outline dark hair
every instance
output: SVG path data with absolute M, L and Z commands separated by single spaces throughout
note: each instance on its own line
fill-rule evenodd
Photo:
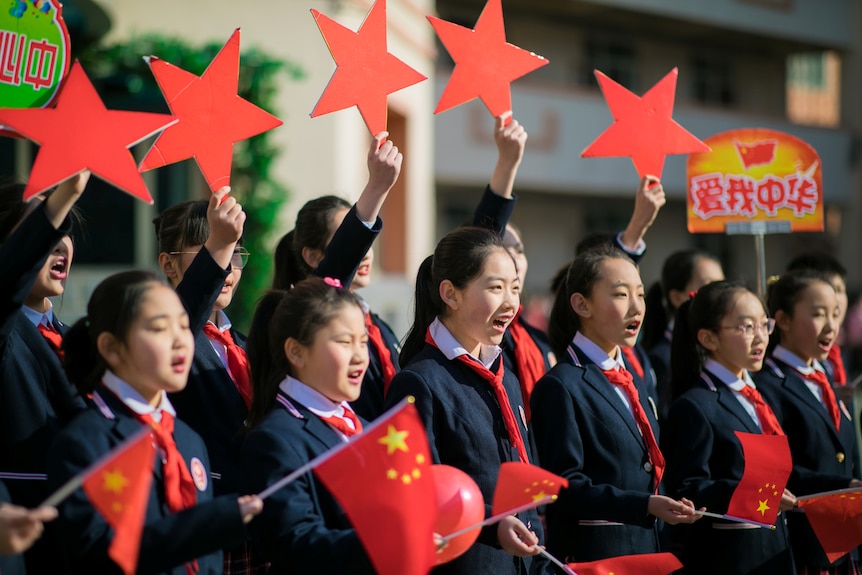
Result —
M 249 419 L 250 428 L 259 423 L 274 405 L 279 384 L 292 370 L 284 351 L 284 342 L 291 337 L 304 345 L 311 345 L 317 332 L 339 314 L 344 306 L 353 305 L 362 310 L 361 300 L 347 289 L 334 287 L 321 278 L 311 277 L 298 283 L 290 291 L 271 291 L 262 298 L 255 311 L 247 343 L 247 351 L 251 370 L 254 392 Z
M 788 264 L 787 271 L 801 270 L 804 269 L 814 270 L 829 275 L 837 275 L 846 280 L 848 271 L 837 259 L 830 255 L 825 253 L 806 253 L 796 257 Z
M 175 251 L 181 251 L 184 247 L 201 245 L 206 242 L 210 232 L 207 216 L 208 200 L 188 200 L 172 206 L 166 209 L 153 220 L 160 253 L 169 253 Z
M 767 307 L 770 317 L 775 317 L 780 310 L 792 318 L 795 305 L 802 297 L 802 292 L 815 283 L 822 282 L 834 288 L 831 277 L 835 273 L 830 271 L 826 272 L 808 268 L 798 268 L 791 271 L 787 271 L 775 280 L 770 282 L 767 287 L 766 298 Z M 768 352 L 772 352 L 781 340 L 781 333 L 779 329 L 778 337 L 769 338 Z
M 22 199 L 27 186 L 14 178 L 2 177 L 0 181 L 0 244 L 6 241 L 16 227 L 24 218 L 32 204 Z M 70 237 L 74 242 L 74 235 L 82 228 L 83 216 L 75 205 L 70 211 L 69 216 L 72 226 Z M 46 199 L 53 191 L 53 190 L 41 195 Z
M 64 368 L 70 381 L 82 395 L 90 393 L 95 389 L 107 368 L 107 364 L 99 354 L 96 345 L 97 337 L 105 331 L 120 341 L 124 341 L 132 324 L 139 314 L 145 294 L 155 285 L 166 285 L 161 276 L 149 271 L 135 270 L 117 273 L 103 280 L 93 291 L 87 306 L 87 315 L 76 322 L 64 336 L 62 345 L 64 352 Z
M 331 219 L 337 211 L 351 208 L 351 204 L 339 197 L 332 195 L 327 195 L 306 202 L 298 212 L 294 229 L 283 237 L 279 243 L 279 248 L 285 248 L 276 250 L 275 274 L 273 282 L 273 289 L 289 289 L 289 285 L 295 285 L 312 274 L 314 270 L 307 264 L 302 256 L 303 248 L 309 248 L 324 252 L 331 234 Z
M 415 306 L 414 321 L 406 338 L 400 354 L 400 366 L 405 366 L 423 347 L 427 330 L 435 317 L 444 315 L 447 307 L 439 296 L 439 286 L 445 280 L 449 280 L 457 289 L 462 289 L 481 274 L 490 255 L 499 249 L 511 256 L 504 247 L 500 235 L 487 228 L 467 226 L 452 231 L 442 238 L 437 245 L 433 255 L 425 259 L 418 270 L 415 289 Z
M 720 265 L 717 259 L 709 253 L 698 250 L 682 250 L 672 254 L 665 260 L 662 269 L 660 282 L 654 283 L 647 292 L 646 301 L 646 313 L 643 326 L 641 343 L 646 350 L 652 349 L 662 338 L 668 323 L 675 315 L 675 310 L 669 296 L 671 290 L 683 291 L 691 280 L 699 263 L 704 260 L 711 260 Z
M 582 294 L 586 298 L 590 297 L 594 286 L 601 278 L 601 265 L 606 261 L 614 259 L 621 259 L 635 265 L 631 259 L 626 253 L 611 245 L 602 244 L 584 252 L 574 259 L 568 267 L 565 277 L 558 287 L 548 323 L 548 337 L 552 350 L 558 358 L 563 357 L 569 344 L 576 333 L 580 328 L 580 319 L 571 306 L 571 296 L 576 293 Z
M 609 233 L 596 232 L 587 235 L 576 245 L 575 252 L 575 257 L 582 255 L 588 251 L 603 247 L 616 247 L 615 239 L 616 235 Z
M 722 280 L 710 283 L 701 288 L 693 298 L 683 303 L 678 309 L 671 344 L 671 400 L 678 398 L 692 387 L 701 370 L 708 355 L 697 339 L 697 335 L 700 329 L 718 330 L 722 320 L 730 311 L 739 294 L 746 292 L 754 294 L 739 282 Z

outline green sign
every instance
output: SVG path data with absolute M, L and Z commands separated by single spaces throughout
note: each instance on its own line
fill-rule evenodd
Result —
M 5 0 L 0 9 L 0 107 L 13 108 L 28 108 L 45 107 L 53 100 L 70 65 L 70 46 L 69 35 L 61 15 L 62 7 L 58 0 Z

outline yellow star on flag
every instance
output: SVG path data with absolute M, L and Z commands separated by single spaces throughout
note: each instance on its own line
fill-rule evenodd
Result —
M 387 455 L 392 455 L 397 449 L 405 452 L 409 451 L 406 441 L 406 437 L 409 435 L 409 431 L 398 431 L 391 423 L 387 428 L 387 434 L 379 439 L 378 443 L 386 446 L 387 450 Z
M 531 496 L 534 503 L 542 500 L 543 499 L 547 496 L 544 490 L 542 490 L 537 493 L 536 494 Z
M 761 512 L 762 517 L 763 516 L 767 510 L 772 509 L 767 505 L 768 501 L 769 500 L 759 500 L 759 505 L 757 509 L 757 511 Z
M 120 494 L 130 481 L 122 474 L 122 472 L 116 469 L 111 471 L 107 471 L 103 473 L 103 490 Z

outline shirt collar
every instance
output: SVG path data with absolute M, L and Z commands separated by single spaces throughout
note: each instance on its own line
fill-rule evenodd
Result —
M 288 375 L 278 386 L 281 391 L 307 408 L 316 415 L 324 418 L 333 416 L 343 418 L 345 410 L 351 410 L 346 402 L 337 403 L 333 401 L 313 388 Z
M 625 364 L 619 347 L 616 348 L 616 358 L 612 358 L 602 349 L 585 335 L 578 331 L 573 339 L 573 344 L 579 348 L 588 358 L 592 362 L 600 367 L 604 372 L 613 369 L 617 370 L 621 368 L 625 369 Z
M 438 317 L 429 325 L 429 331 L 434 342 L 447 359 L 453 360 L 462 355 L 469 355 L 473 357 L 455 338 Z M 479 357 L 475 359 L 482 363 L 486 368 L 490 368 L 499 356 L 501 352 L 501 347 L 494 345 L 486 345 L 482 344 L 480 348 Z
M 49 325 L 53 324 L 53 305 L 50 299 L 48 300 L 48 310 L 44 313 L 33 309 L 25 305 L 21 308 L 28 320 L 35 326 L 42 324 L 45 325 Z
M 232 324 L 225 312 L 222 310 L 218 310 L 216 313 L 216 321 L 214 324 L 220 332 L 223 332 L 231 329 Z
M 135 413 L 141 415 L 145 415 L 150 414 L 154 419 L 161 420 L 161 412 L 165 411 L 175 418 L 176 412 L 167 395 L 163 390 L 161 393 L 161 399 L 157 407 L 152 407 L 143 396 L 129 384 L 120 378 L 109 369 L 102 377 L 102 384 L 116 395 L 123 403 L 127 407 Z
M 825 371 L 819 362 L 815 359 L 810 366 L 798 356 L 786 348 L 778 345 L 773 352 L 773 357 L 786 364 L 803 375 L 809 375 L 816 371 L 820 371 L 825 373 Z
M 718 362 L 710 358 L 706 360 L 703 370 L 710 372 L 723 383 L 732 390 L 739 392 L 747 385 L 756 389 L 755 385 L 747 371 L 743 371 L 743 379 L 739 378 L 729 370 Z

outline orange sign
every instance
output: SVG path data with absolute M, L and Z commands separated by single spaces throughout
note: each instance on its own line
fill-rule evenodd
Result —
M 690 154 L 687 163 L 688 191 L 687 198 L 688 230 L 692 233 L 758 233 L 802 231 L 807 232 L 823 231 L 823 194 L 821 161 L 815 150 L 807 143 L 786 133 L 767 129 L 747 128 L 719 133 L 705 140 L 712 152 Z

